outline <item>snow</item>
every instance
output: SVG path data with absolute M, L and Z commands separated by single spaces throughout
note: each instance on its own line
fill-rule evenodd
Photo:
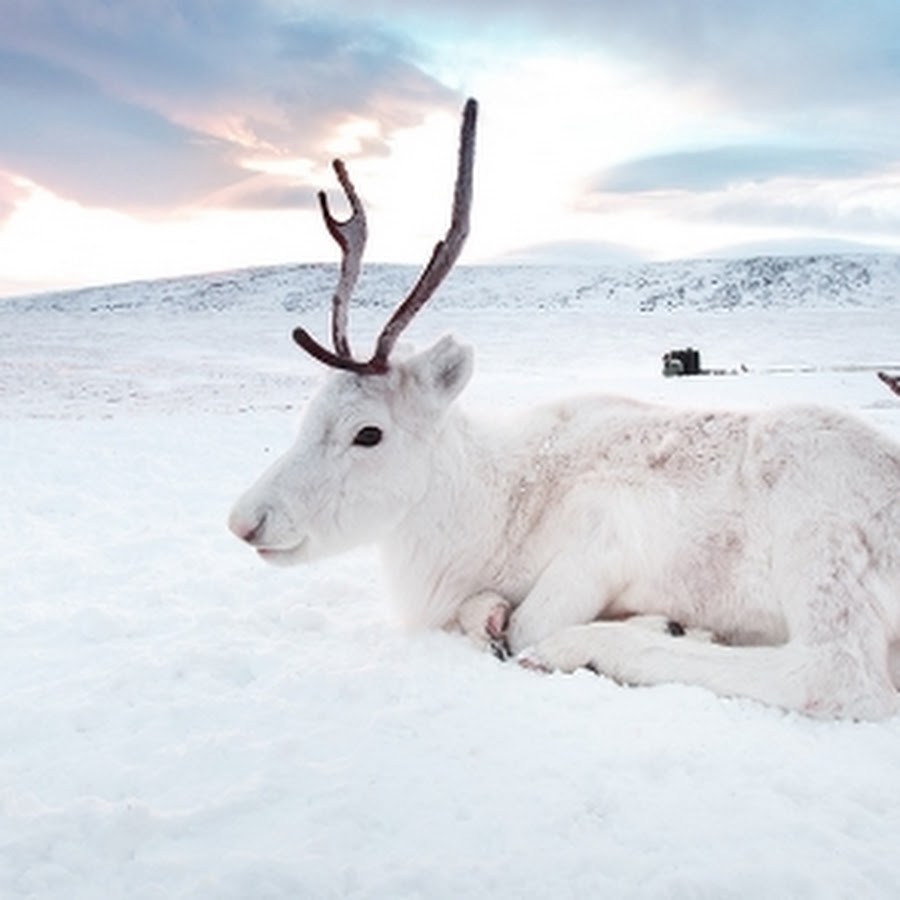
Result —
M 232 501 L 290 441 L 298 411 L 322 373 L 288 339 L 299 322 L 324 337 L 333 267 L 289 267 L 0 301 L 0 539 L 0 896 L 7 898 L 641 898 L 896 897 L 900 888 L 900 719 L 874 724 L 820 722 L 690 687 L 624 688 L 590 674 L 540 676 L 478 653 L 458 636 L 400 631 L 371 549 L 294 570 L 269 569 L 227 532 L 224 521 Z M 418 345 L 451 330 L 477 347 L 477 372 L 464 400 L 470 407 L 505 409 L 566 392 L 609 390 L 676 404 L 759 406 L 811 400 L 851 410 L 900 440 L 900 404 L 872 374 L 877 366 L 898 365 L 900 259 L 832 258 L 681 264 L 627 269 L 460 268 L 409 331 Z M 351 327 L 362 349 L 414 275 L 402 268 L 374 267 L 366 273 Z M 701 348 L 706 364 L 741 374 L 663 380 L 661 353 L 688 344 Z

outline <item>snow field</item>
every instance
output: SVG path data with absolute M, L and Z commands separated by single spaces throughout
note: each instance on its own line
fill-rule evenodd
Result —
M 374 552 L 364 550 L 304 569 L 268 569 L 224 529 L 235 496 L 290 442 L 298 411 L 320 373 L 286 338 L 297 321 L 324 330 L 322 313 L 286 310 L 280 292 L 253 294 L 253 273 L 234 279 L 251 300 L 219 309 L 147 303 L 142 285 L 118 288 L 117 303 L 98 310 L 54 310 L 38 303 L 0 305 L 0 609 L 0 896 L 14 898 L 619 898 L 894 898 L 900 888 L 900 720 L 872 724 L 824 723 L 681 686 L 629 690 L 587 673 L 541 677 L 478 653 L 461 638 L 438 633 L 406 635 L 395 624 Z M 831 300 L 820 307 L 655 310 L 552 303 L 576 277 L 511 273 L 520 301 L 506 308 L 490 299 L 504 274 L 489 269 L 482 279 L 466 271 L 464 302 L 426 310 L 410 332 L 420 345 L 449 329 L 477 346 L 477 373 L 464 401 L 490 411 L 568 392 L 605 389 L 686 405 L 757 405 L 812 400 L 849 409 L 900 440 L 900 405 L 865 367 L 896 360 L 900 308 L 888 299 L 859 308 Z M 690 343 L 701 348 L 708 365 L 752 370 L 733 377 L 663 380 L 658 371 L 661 352 Z M 365 308 L 352 321 L 361 346 L 375 330 L 382 310 Z M 394 290 L 394 275 L 370 290 Z

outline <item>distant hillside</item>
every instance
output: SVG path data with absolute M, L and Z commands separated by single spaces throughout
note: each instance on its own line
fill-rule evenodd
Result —
M 900 303 L 900 256 L 822 255 L 789 257 L 759 257 L 737 260 L 700 260 L 617 266 L 463 266 L 454 271 L 435 298 L 435 305 L 468 308 L 610 308 L 622 311 L 651 312 L 687 308 L 701 310 L 795 307 L 870 307 Z M 259 268 L 92 288 L 0 301 L 0 311 L 54 310 L 85 313 L 151 309 L 176 313 L 279 306 L 291 311 L 326 308 L 335 283 L 337 265 L 315 264 Z M 364 269 L 354 301 L 362 306 L 389 306 L 404 297 L 419 271 L 413 266 L 371 265 Z
M 737 307 L 769 307 L 872 306 L 897 303 L 900 298 L 900 257 L 830 255 L 826 256 L 772 257 L 663 264 L 630 269 L 630 277 L 611 287 L 615 294 L 628 298 L 644 311 L 690 307 L 701 309 L 727 309 Z

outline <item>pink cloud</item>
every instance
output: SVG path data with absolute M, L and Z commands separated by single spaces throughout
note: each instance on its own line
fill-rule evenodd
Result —
M 21 179 L 6 172 L 0 170 L 0 224 L 5 223 L 14 212 L 18 205 L 30 195 L 31 191 L 27 183 Z

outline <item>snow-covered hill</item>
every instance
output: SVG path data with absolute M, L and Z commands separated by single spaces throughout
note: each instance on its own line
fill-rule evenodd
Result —
M 297 413 L 322 372 L 288 337 L 299 322 L 325 336 L 334 267 L 304 266 L 204 276 L 0 301 L 0 799 L 0 896 L 7 898 L 491 898 L 894 898 L 900 885 L 900 719 L 877 724 L 823 723 L 680 686 L 629 690 L 588 674 L 544 677 L 505 665 L 447 634 L 407 635 L 396 627 L 376 559 L 367 550 L 297 570 L 267 569 L 225 530 L 231 501 L 291 439 Z M 852 410 L 900 441 L 900 403 L 872 374 L 879 365 L 900 371 L 900 259 L 824 257 L 670 264 L 622 269 L 460 268 L 409 330 L 419 344 L 450 330 L 477 346 L 477 371 L 464 402 L 496 413 L 562 392 L 604 389 L 677 404 L 758 405 L 809 399 Z M 416 273 L 401 267 L 370 267 L 352 319 L 354 342 L 365 348 Z M 741 372 L 732 376 L 663 379 L 660 354 L 687 344 L 700 347 L 708 364 Z
M 859 256 L 670 263 L 613 268 L 458 267 L 407 335 L 419 344 L 449 330 L 477 345 L 479 369 L 502 377 L 508 397 L 525 381 L 537 395 L 554 389 L 555 380 L 544 377 L 541 370 L 564 374 L 570 390 L 616 389 L 623 374 L 650 379 L 656 390 L 662 352 L 677 346 L 700 346 L 706 363 L 716 368 L 749 370 L 880 367 L 900 362 L 900 352 L 891 325 L 899 310 L 900 258 Z M 336 268 L 328 264 L 243 270 L 0 301 L 0 368 L 4 397 L 0 415 L 75 416 L 134 411 L 177 411 L 186 408 L 219 411 L 295 407 L 320 371 L 289 340 L 290 329 L 301 322 L 324 337 Z M 357 346 L 366 348 L 378 332 L 386 310 L 404 297 L 418 272 L 409 267 L 371 266 L 365 269 L 355 299 L 350 328 Z M 850 317 L 860 343 L 834 341 L 825 351 L 819 339 L 824 317 L 839 332 Z M 499 388 L 497 379 L 477 382 L 472 394 Z
M 748 259 L 684 261 L 613 266 L 489 266 L 457 268 L 435 299 L 435 307 L 508 307 L 531 306 L 617 309 L 623 311 L 690 308 L 710 311 L 714 309 L 836 306 L 864 307 L 899 303 L 900 256 L 848 255 L 761 257 Z M 118 311 L 143 308 L 174 311 L 201 311 L 268 307 L 274 299 L 292 312 L 321 308 L 333 289 L 335 266 L 323 264 L 269 267 L 100 287 L 0 301 L 15 310 Z M 407 291 L 418 270 L 407 266 L 373 265 L 365 268 L 354 301 L 360 305 L 387 305 Z

